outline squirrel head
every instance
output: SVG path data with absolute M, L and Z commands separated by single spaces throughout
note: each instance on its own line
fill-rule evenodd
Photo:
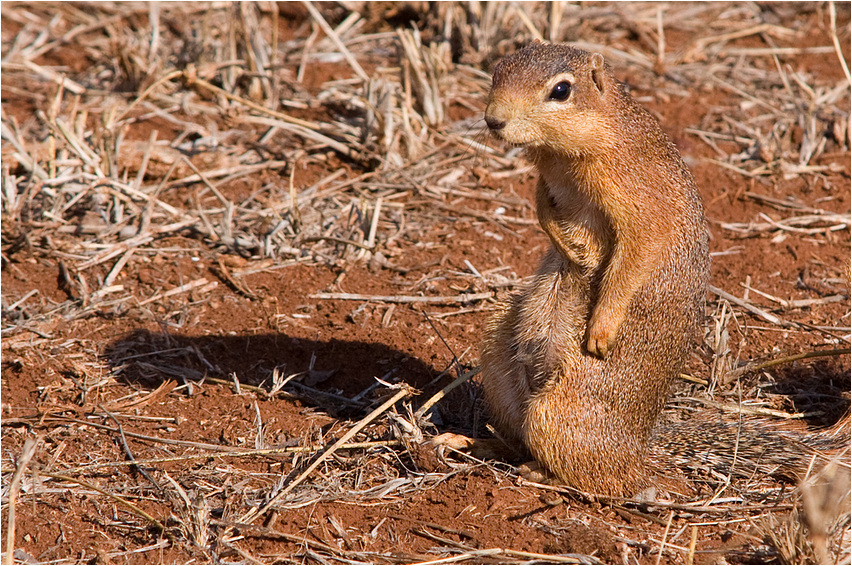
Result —
M 533 150 L 542 149 L 570 155 L 586 155 L 606 151 L 606 147 L 618 139 L 614 132 L 613 113 L 624 94 L 599 53 L 592 53 L 567 45 L 535 42 L 501 60 L 496 67 L 485 113 L 486 124 L 495 136 L 507 142 Z

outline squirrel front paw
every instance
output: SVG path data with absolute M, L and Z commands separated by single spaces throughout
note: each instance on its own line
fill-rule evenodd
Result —
M 624 314 L 620 315 L 611 311 L 598 308 L 595 311 L 588 325 L 588 337 L 587 348 L 590 353 L 604 360 L 613 349 L 618 331 L 624 319 Z

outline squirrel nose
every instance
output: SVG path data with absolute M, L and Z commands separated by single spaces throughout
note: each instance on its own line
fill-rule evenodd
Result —
M 485 121 L 489 129 L 493 131 L 498 131 L 503 129 L 506 125 L 506 121 L 500 119 L 493 116 L 485 115 Z

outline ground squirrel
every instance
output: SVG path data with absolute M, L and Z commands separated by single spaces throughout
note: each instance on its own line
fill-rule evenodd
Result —
M 609 70 L 602 56 L 565 45 L 534 43 L 503 59 L 496 67 L 485 115 L 487 126 L 496 137 L 523 148 L 540 173 L 535 200 L 540 223 L 553 242 L 534 278 L 489 322 L 481 354 L 483 390 L 495 425 L 505 439 L 525 445 L 535 458 L 565 483 L 590 493 L 629 496 L 648 486 L 646 457 L 700 436 L 700 425 L 694 422 L 670 433 L 655 428 L 677 374 L 681 371 L 700 327 L 709 269 L 708 238 L 703 208 L 691 174 L 656 120 L 633 100 Z M 692 447 L 681 446 L 682 455 Z

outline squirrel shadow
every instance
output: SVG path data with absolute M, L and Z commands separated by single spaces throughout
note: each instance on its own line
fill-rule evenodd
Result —
M 102 355 L 118 381 L 137 387 L 155 389 L 165 381 L 174 380 L 180 385 L 194 384 L 212 378 L 234 383 L 234 375 L 241 385 L 257 386 L 266 391 L 272 390 L 274 370 L 285 378 L 295 375 L 283 388 L 305 405 L 319 410 L 334 418 L 357 419 L 371 408 L 376 392 L 385 388 L 375 378 L 390 383 L 404 381 L 421 392 L 412 402 L 415 409 L 455 378 L 455 371 L 442 371 L 413 356 L 383 344 L 332 339 L 325 341 L 292 337 L 282 333 L 193 336 L 137 329 L 105 345 Z M 768 391 L 788 396 L 793 410 L 809 413 L 803 424 L 809 427 L 822 428 L 837 424 L 849 411 L 848 387 L 849 375 L 845 363 L 846 358 L 780 368 L 776 371 L 777 379 Z M 453 432 L 475 438 L 492 437 L 485 429 L 488 418 L 479 381 L 469 380 L 450 393 L 431 409 L 432 433 Z
M 421 392 L 412 404 L 416 407 L 455 378 L 455 371 L 439 370 L 419 359 L 383 344 L 332 339 L 325 341 L 292 337 L 282 333 L 194 336 L 137 329 L 107 344 L 102 351 L 102 355 L 118 381 L 134 386 L 153 389 L 169 379 L 181 385 L 192 384 L 211 378 L 248 385 L 270 391 L 274 385 L 274 372 L 288 380 L 283 390 L 296 396 L 302 402 L 337 418 L 355 418 L 366 410 L 374 398 L 373 389 L 384 389 L 377 379 L 391 383 L 403 381 Z M 439 429 L 465 433 L 477 433 L 476 427 L 484 425 L 478 385 L 469 381 L 450 393 L 433 411 L 432 421 Z
M 788 397 L 792 412 L 806 413 L 802 420 L 810 427 L 819 428 L 834 426 L 850 414 L 850 400 L 849 396 L 850 386 L 849 354 L 832 359 L 825 359 L 799 364 L 790 364 L 775 370 L 775 383 L 766 389 L 768 392 Z

